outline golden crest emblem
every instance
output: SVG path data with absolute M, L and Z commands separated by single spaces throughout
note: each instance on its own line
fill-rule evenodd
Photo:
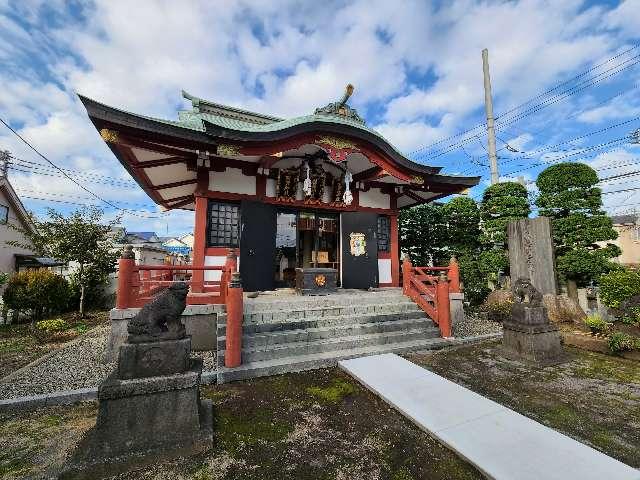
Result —
M 366 254 L 366 241 L 364 233 L 350 233 L 350 253 L 354 256 L 360 256 Z
M 325 275 L 319 274 L 320 275 L 316 275 L 314 280 L 316 285 L 319 287 L 324 287 L 326 284 L 326 279 Z

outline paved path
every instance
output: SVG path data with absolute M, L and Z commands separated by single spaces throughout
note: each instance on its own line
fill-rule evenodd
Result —
M 466 459 L 489 478 L 503 480 L 578 480 L 640 480 L 640 472 L 612 458 L 566 436 L 408 361 L 394 354 L 385 354 L 341 361 L 339 366 L 419 426 Z

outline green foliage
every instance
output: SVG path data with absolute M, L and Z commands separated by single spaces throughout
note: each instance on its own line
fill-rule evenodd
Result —
M 482 224 L 482 229 L 481 242 L 491 248 L 503 248 L 506 243 L 506 232 L 507 226 L 510 220 L 529 217 L 530 211 L 527 189 L 521 184 L 514 182 L 503 182 L 492 185 L 484 191 L 480 209 Z
M 597 314 L 593 314 L 586 317 L 584 321 L 586 326 L 590 329 L 592 333 L 600 333 L 605 332 L 609 328 L 610 324 L 604 320 L 601 316 Z
M 6 242 L 12 246 L 27 247 L 34 250 L 41 255 L 51 257 L 67 263 L 77 264 L 78 268 L 74 273 L 75 282 L 79 287 L 80 293 L 79 306 L 80 314 L 84 313 L 85 292 L 91 281 L 96 278 L 105 278 L 108 273 L 115 271 L 118 254 L 110 234 L 114 225 L 118 223 L 119 219 L 104 223 L 103 211 L 94 207 L 87 207 L 75 211 L 66 216 L 52 209 L 48 209 L 48 218 L 43 221 L 36 218 L 31 218 L 35 226 L 34 231 L 11 226 L 29 240 L 29 246 L 15 242 Z
M 17 273 L 11 276 L 3 294 L 3 301 L 10 309 L 21 310 L 27 309 L 32 310 L 34 318 L 39 318 L 44 312 L 61 312 L 66 310 L 69 304 L 70 291 L 68 282 L 62 277 L 46 269 L 30 270 Z
M 479 223 L 480 221 L 480 212 L 477 204 L 472 198 L 460 196 L 453 199 L 441 207 L 443 223 L 447 249 L 449 258 L 452 255 L 459 257 L 469 252 L 476 251 L 480 245 L 479 241 L 480 231 Z
M 446 258 L 443 246 L 446 236 L 446 226 L 443 215 L 442 205 L 433 203 L 416 206 L 412 208 L 401 210 L 399 216 L 399 233 L 402 251 L 408 254 L 414 265 L 440 265 Z
M 417 266 L 435 265 L 439 266 L 448 264 L 452 256 L 456 256 L 459 263 L 461 280 L 464 285 L 465 299 L 473 304 L 480 304 L 488 292 L 486 277 L 481 269 L 478 260 L 480 250 L 479 235 L 479 208 L 473 199 L 466 197 L 458 197 L 445 204 L 427 204 L 400 211 L 399 228 L 402 251 L 408 253 L 413 264 Z
M 472 305 L 480 305 L 484 300 L 490 291 L 487 282 L 487 278 L 481 269 L 481 264 L 476 251 L 468 251 L 463 253 L 457 258 L 460 269 L 460 275 L 464 288 L 465 301 L 467 301 Z
M 36 323 L 36 328 L 40 331 L 50 334 L 63 331 L 68 328 L 68 325 L 64 319 L 60 318 L 56 318 L 54 319 L 44 320 Z
M 7 273 L 0 272 L 0 287 L 2 287 L 8 280 L 10 276 L 10 275 L 11 274 Z
M 347 381 L 340 379 L 335 379 L 332 384 L 326 387 L 314 386 L 306 388 L 306 392 L 316 398 L 326 403 L 339 403 L 344 397 L 355 394 L 357 390 L 353 384 Z
M 620 353 L 625 351 L 640 350 L 640 338 L 632 336 L 622 332 L 615 332 L 609 336 L 608 341 L 608 346 L 611 352 L 616 353 Z
M 601 247 L 595 242 L 604 242 L 617 238 L 617 234 L 613 228 L 611 219 L 602 210 L 601 190 L 597 187 L 598 179 L 597 172 L 587 165 L 569 162 L 550 166 L 540 173 L 536 182 L 539 192 L 536 203 L 539 208 L 539 215 L 551 217 L 558 272 L 565 278 L 573 280 L 579 285 L 585 285 L 615 268 L 610 260 L 621 254 L 619 247 L 609 243 L 605 247 Z
M 514 182 L 501 182 L 493 185 L 486 189 L 480 206 L 481 230 L 480 241 L 483 246 L 483 251 L 480 256 L 481 270 L 491 281 L 497 281 L 498 272 L 507 273 L 509 265 L 507 251 L 507 225 L 512 220 L 529 217 L 530 209 L 527 189 L 521 184 Z
M 633 269 L 616 269 L 600 277 L 599 282 L 600 292 L 600 296 L 604 304 L 613 308 L 620 308 L 625 300 L 629 299 L 634 296 L 640 294 L 640 272 Z

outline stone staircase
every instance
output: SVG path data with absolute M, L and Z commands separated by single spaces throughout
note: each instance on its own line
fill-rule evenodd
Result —
M 339 360 L 382 353 L 400 353 L 416 350 L 436 349 L 447 345 L 447 341 L 441 338 L 439 330 L 417 305 L 403 295 L 400 289 L 383 289 L 374 292 L 354 291 L 343 291 L 334 295 L 319 297 L 305 297 L 290 295 L 266 295 L 253 299 L 246 298 L 244 305 L 242 365 L 231 369 L 224 367 L 226 320 L 222 314 L 218 319 L 217 378 L 218 383 L 270 375 L 334 366 Z

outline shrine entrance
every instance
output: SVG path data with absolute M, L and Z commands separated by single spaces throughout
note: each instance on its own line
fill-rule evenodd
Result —
M 339 272 L 340 268 L 339 259 L 339 218 L 337 214 L 315 212 L 307 210 L 281 210 L 277 212 L 274 268 L 275 272 L 275 288 L 295 287 L 295 268 L 310 268 L 314 267 L 327 268 L 333 268 Z

